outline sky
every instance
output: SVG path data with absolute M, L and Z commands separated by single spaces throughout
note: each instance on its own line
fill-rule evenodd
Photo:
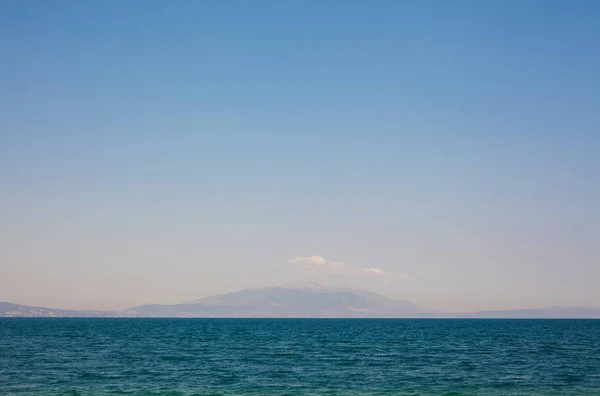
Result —
M 427 308 L 454 312 L 558 306 L 600 306 L 600 3 L 593 1 L 340 1 L 125 1 L 0 1 L 0 301 L 64 308 L 122 309 L 145 303 L 176 303 L 243 288 L 307 281 L 369 289 L 394 298 L 405 298 Z

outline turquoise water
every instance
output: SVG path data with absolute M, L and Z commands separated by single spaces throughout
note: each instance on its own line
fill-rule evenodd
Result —
M 600 395 L 600 320 L 350 320 L 260 319 L 0 319 L 0 395 L 339 395 Z

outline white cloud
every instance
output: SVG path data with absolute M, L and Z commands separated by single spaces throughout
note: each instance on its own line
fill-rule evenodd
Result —
M 319 265 L 323 265 L 344 266 L 342 262 L 325 259 L 324 257 L 316 255 L 305 257 L 300 256 L 295 258 L 288 261 L 288 263 L 293 264 L 298 264 L 307 263 Z
M 302 272 L 307 272 L 311 274 L 326 273 L 344 273 L 346 269 L 345 264 L 339 261 L 329 260 L 321 256 L 315 255 L 304 257 L 300 256 L 290 260 L 287 263 L 292 266 L 296 270 Z
M 351 272 L 357 276 L 388 276 L 387 272 L 386 272 L 379 268 L 360 268 L 352 270 L 353 271 Z
M 287 264 L 291 266 L 297 272 L 313 275 L 333 275 L 353 277 L 377 277 L 381 279 L 385 282 L 390 282 L 394 279 L 406 279 L 409 275 L 403 274 L 396 276 L 389 273 L 380 268 L 370 267 L 356 268 L 352 268 L 340 261 L 331 260 L 318 255 L 310 256 L 299 256 L 287 261 Z

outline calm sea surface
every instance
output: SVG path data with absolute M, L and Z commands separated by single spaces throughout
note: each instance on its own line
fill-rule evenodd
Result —
M 0 319 L 0 395 L 341 395 L 600 395 L 600 320 L 336 320 L 274 319 Z

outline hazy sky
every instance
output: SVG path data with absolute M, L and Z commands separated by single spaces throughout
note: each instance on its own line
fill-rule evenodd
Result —
M 600 5 L 594 1 L 63 1 L 0 1 L 0 301 L 78 308 L 122 308 L 149 302 L 175 303 L 240 288 L 309 280 L 363 287 L 428 307 L 451 311 L 566 305 L 600 306 Z

